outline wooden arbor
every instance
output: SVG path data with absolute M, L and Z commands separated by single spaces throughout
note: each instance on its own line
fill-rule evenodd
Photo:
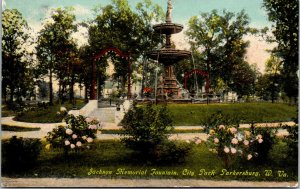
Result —
M 113 47 L 109 47 L 102 50 L 94 57 L 92 68 L 92 87 L 90 99 L 92 100 L 96 100 L 97 99 L 96 94 L 96 85 L 97 81 L 96 76 L 96 61 L 100 59 L 102 57 L 109 52 L 113 52 L 117 54 L 119 56 L 126 59 L 128 63 L 128 90 L 127 97 L 128 99 L 131 98 L 131 66 L 130 55 L 123 52 L 117 48 Z
M 192 75 L 193 74 L 201 75 L 201 76 L 205 77 L 206 84 L 205 86 L 205 90 L 207 94 L 209 91 L 210 83 L 209 78 L 209 74 L 207 72 L 197 69 L 195 69 L 189 72 L 186 72 L 184 75 L 184 88 L 187 89 L 187 81 Z

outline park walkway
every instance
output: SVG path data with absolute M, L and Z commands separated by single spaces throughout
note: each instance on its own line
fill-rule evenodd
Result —
M 13 126 L 17 126 L 31 128 L 41 128 L 40 130 L 36 131 L 19 132 L 9 131 L 2 131 L 2 139 L 6 139 L 15 136 L 27 138 L 42 138 L 46 136 L 48 132 L 52 131 L 52 129 L 59 125 L 65 125 L 65 123 L 28 123 L 16 121 L 13 120 L 13 117 L 5 117 L 1 119 L 1 125 Z M 172 134 L 169 139 L 180 140 L 190 140 L 198 137 L 202 140 L 206 140 L 208 136 L 204 133 L 180 133 L 176 134 Z M 264 123 L 256 124 L 256 127 L 278 127 L 282 125 L 289 125 L 291 126 L 295 124 L 294 122 L 284 122 L 280 123 Z M 120 139 L 120 135 L 116 134 L 102 134 L 99 132 L 96 137 L 101 140 Z M 122 128 L 113 123 L 103 122 L 101 124 L 102 129 L 107 130 L 117 130 Z M 176 126 L 174 130 L 188 130 L 203 129 L 203 126 Z M 288 135 L 287 131 L 283 129 L 279 129 L 278 135 Z M 252 125 L 248 124 L 241 124 L 240 127 L 243 128 L 248 128 Z

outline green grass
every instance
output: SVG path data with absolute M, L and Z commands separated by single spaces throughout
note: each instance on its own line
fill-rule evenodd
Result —
M 205 144 L 195 145 L 192 144 L 192 149 L 186 157 L 186 162 L 179 164 L 172 164 L 172 162 L 168 165 L 152 165 L 146 162 L 141 161 L 139 157 L 134 155 L 133 151 L 124 147 L 124 145 L 119 141 L 107 140 L 109 141 L 97 141 L 94 148 L 77 154 L 71 153 L 68 158 L 62 156 L 62 151 L 58 150 L 48 151 L 43 148 L 40 156 L 37 165 L 31 169 L 23 172 L 13 172 L 7 168 L 2 163 L 2 175 L 12 177 L 36 177 L 40 178 L 44 177 L 67 178 L 145 178 L 149 179 L 154 178 L 166 178 L 189 179 L 195 178 L 199 179 L 220 180 L 231 180 L 276 181 L 284 181 L 297 180 L 297 166 L 284 164 L 280 165 L 275 164 L 270 161 L 263 165 L 259 165 L 249 162 L 242 162 L 234 164 L 234 166 L 227 170 L 234 171 L 258 171 L 261 176 L 221 176 L 222 171 L 224 168 L 223 163 L 218 156 L 209 151 Z M 126 174 L 120 175 L 116 174 L 118 169 L 123 169 L 136 171 L 140 170 L 144 171 L 147 170 L 147 175 L 130 175 Z M 177 172 L 178 174 L 174 176 L 160 175 L 150 175 L 152 168 L 153 169 Z M 92 168 L 94 170 L 111 171 L 112 174 L 88 174 Z M 200 170 L 204 170 L 209 171 L 216 170 L 216 176 L 204 175 L 199 175 Z M 277 171 L 283 171 L 288 174 L 288 178 L 276 176 Z M 194 176 L 184 175 L 182 174 L 184 170 L 188 170 L 194 172 Z M 269 177 L 265 176 L 265 170 L 272 170 L 274 174 Z
M 16 112 L 15 112 L 11 110 L 9 110 L 7 106 L 2 104 L 1 109 L 1 117 L 7 117 L 16 116 Z
M 210 105 L 202 104 L 169 104 L 168 108 L 173 116 L 174 124 L 178 126 L 182 126 L 203 125 L 204 120 L 209 117 L 214 113 L 219 110 L 223 112 L 231 117 L 240 117 L 243 119 L 243 123 L 247 123 L 256 122 L 256 123 L 263 122 L 275 122 L 290 121 L 294 119 L 297 115 L 296 106 L 292 106 L 285 104 L 273 103 L 238 103 L 234 104 L 208 104 Z
M 64 104 L 56 104 L 52 106 L 48 106 L 47 108 L 39 108 L 31 111 L 27 111 L 17 115 L 14 119 L 17 121 L 27 122 L 36 123 L 55 123 L 62 122 L 62 120 L 64 117 L 64 115 L 58 115 L 57 113 L 60 109 L 60 107 L 64 107 L 67 108 L 68 111 L 72 109 L 73 107 L 74 106 L 70 103 L 66 103 Z M 83 100 L 77 100 L 76 105 L 77 109 L 81 109 L 85 104 Z
M 273 103 L 236 103 L 234 104 L 208 104 L 210 105 L 202 104 L 169 104 L 168 107 L 173 117 L 175 127 L 176 126 L 184 126 L 203 125 L 203 122 L 214 113 L 220 110 L 231 117 L 239 117 L 242 119 L 242 123 L 263 122 L 277 122 L 290 121 L 294 119 L 297 115 L 296 106 L 292 106 L 285 104 Z M 50 106 L 49 108 L 45 109 L 39 109 L 35 111 L 29 111 L 17 116 L 14 118 L 18 121 L 40 123 L 49 123 L 62 122 L 63 116 L 55 114 L 58 112 L 61 106 L 65 106 L 68 110 L 72 109 L 72 105 L 68 103 L 67 104 Z M 78 109 L 85 105 L 83 101 L 78 101 L 77 104 Z M 112 133 L 115 131 L 106 131 Z M 187 132 L 186 130 L 181 132 Z
M 41 129 L 37 127 L 32 128 L 17 126 L 11 126 L 5 125 L 1 125 L 2 131 L 7 131 L 22 132 L 34 131 L 38 131 Z

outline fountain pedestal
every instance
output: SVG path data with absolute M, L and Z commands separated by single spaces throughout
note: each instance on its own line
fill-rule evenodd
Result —
M 163 48 L 158 50 L 154 50 L 147 53 L 149 58 L 156 60 L 160 63 L 164 65 L 164 72 L 163 79 L 158 82 L 157 93 L 157 97 L 161 99 L 171 98 L 183 98 L 179 94 L 179 84 L 174 74 L 174 69 L 173 65 L 184 59 L 191 57 L 191 52 L 184 50 L 178 50 L 172 47 L 171 42 L 171 38 L 172 34 L 180 33 L 183 29 L 183 25 L 172 23 L 171 14 L 173 8 L 170 0 L 168 0 L 168 7 L 166 17 L 166 22 L 152 26 L 156 33 L 157 33 L 166 35 L 166 42 Z

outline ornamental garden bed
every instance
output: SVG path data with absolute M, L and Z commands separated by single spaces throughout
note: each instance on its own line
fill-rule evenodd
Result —
M 22 111 L 18 112 L 18 113 L 14 119 L 14 120 L 23 122 L 38 123 L 57 123 L 62 122 L 62 121 L 65 116 L 67 111 L 71 110 L 74 106 L 70 103 L 66 103 L 64 104 L 55 104 L 51 106 L 46 104 L 44 105 L 46 106 L 38 107 L 25 107 Z M 85 104 L 86 103 L 82 100 L 78 100 L 77 98 L 76 102 L 76 106 L 75 106 L 77 109 L 81 109 Z

